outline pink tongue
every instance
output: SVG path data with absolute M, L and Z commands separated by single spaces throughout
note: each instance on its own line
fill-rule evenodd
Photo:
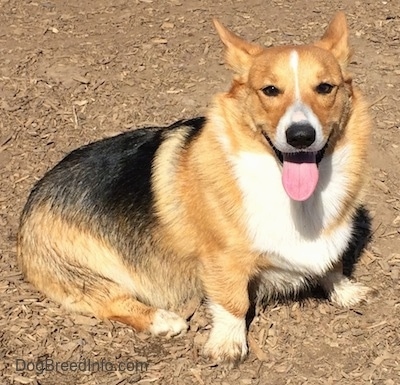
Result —
M 282 180 L 285 191 L 291 199 L 298 201 L 306 201 L 313 193 L 317 185 L 319 176 L 318 169 L 316 162 L 316 153 L 305 153 L 283 154 L 283 165 Z

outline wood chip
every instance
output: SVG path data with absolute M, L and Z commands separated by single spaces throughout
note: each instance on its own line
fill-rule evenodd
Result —
M 249 348 L 250 348 L 252 352 L 256 355 L 259 361 L 268 361 L 268 354 L 261 349 L 257 342 L 252 335 L 253 334 L 249 334 L 248 339 Z
M 33 379 L 28 378 L 21 376 L 16 376 L 12 379 L 16 382 L 22 384 L 29 384 L 33 382 L 35 380 Z
M 78 314 L 73 317 L 76 324 L 84 325 L 93 326 L 97 325 L 99 322 L 96 318 Z
M 383 182 L 379 180 L 374 180 L 373 182 L 375 186 L 379 188 L 380 190 L 386 194 L 388 194 L 390 191 L 389 187 Z

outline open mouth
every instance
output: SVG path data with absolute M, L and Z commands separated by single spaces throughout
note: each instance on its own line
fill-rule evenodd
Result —
M 301 151 L 289 153 L 284 153 L 278 150 L 273 144 L 269 137 L 263 132 L 264 136 L 274 151 L 282 166 L 282 183 L 286 192 L 290 198 L 296 201 L 304 201 L 310 198 L 317 188 L 319 177 L 319 173 L 318 166 L 322 159 L 328 146 L 329 138 L 323 148 L 317 152 L 305 151 Z
M 282 162 L 282 165 L 284 161 L 284 157 L 289 157 L 293 159 L 293 161 L 296 161 L 296 158 L 298 163 L 302 163 L 307 158 L 309 154 L 314 154 L 315 156 L 317 166 L 321 161 L 322 160 L 326 150 L 328 146 L 330 137 L 328 139 L 325 145 L 322 149 L 317 152 L 313 152 L 301 151 L 290 153 L 285 153 L 285 154 L 278 150 L 273 144 L 271 140 L 265 132 L 263 131 L 262 133 L 265 138 L 275 153 L 281 164 Z

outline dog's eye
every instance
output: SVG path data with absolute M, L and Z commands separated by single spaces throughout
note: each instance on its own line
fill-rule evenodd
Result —
M 278 88 L 272 85 L 271 85 L 264 87 L 261 91 L 267 96 L 271 97 L 275 97 L 279 95 L 281 92 L 282 91 Z
M 320 94 L 330 94 L 332 91 L 334 87 L 334 86 L 328 83 L 320 83 L 316 88 L 316 92 Z

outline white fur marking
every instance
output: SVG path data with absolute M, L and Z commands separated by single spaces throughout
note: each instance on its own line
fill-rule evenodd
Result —
M 287 109 L 281 118 L 278 123 L 274 144 L 279 151 L 286 153 L 293 152 L 297 150 L 288 144 L 286 138 L 286 131 L 291 124 L 298 122 L 299 117 L 303 117 L 302 120 L 310 124 L 315 129 L 316 135 L 314 143 L 308 147 L 307 151 L 317 152 L 323 148 L 326 142 L 327 138 L 324 137 L 321 124 L 318 118 L 310 108 L 302 102 L 296 101 Z
M 260 276 L 261 280 L 259 291 L 259 297 L 269 301 L 277 295 L 277 294 L 285 296 L 296 294 L 302 289 L 306 287 L 308 283 L 304 275 L 297 272 L 277 268 L 271 269 L 271 268 L 261 272 Z
M 294 76 L 295 94 L 296 100 L 301 100 L 298 72 L 299 58 L 298 54 L 296 50 L 293 50 L 290 54 L 290 67 L 292 68 Z
M 283 189 L 281 167 L 273 156 L 268 154 L 241 153 L 232 159 L 238 184 L 242 192 L 245 215 L 244 222 L 246 226 L 248 235 L 255 251 L 268 254 L 270 261 L 276 268 L 307 275 L 323 275 L 337 261 L 347 245 L 352 233 L 352 223 L 346 223 L 334 229 L 327 235 L 322 235 L 323 230 L 327 228 L 337 217 L 343 201 L 347 193 L 347 188 L 350 182 L 346 171 L 349 162 L 351 147 L 347 146 L 336 151 L 333 155 L 324 157 L 319 166 L 320 179 L 314 193 L 306 202 L 297 202 L 290 199 Z
M 166 337 L 170 337 L 184 333 L 187 330 L 188 326 L 187 324 L 181 317 L 174 313 L 163 309 L 157 309 L 154 315 L 154 318 L 149 330 L 153 335 L 165 335 Z
M 295 99 L 291 105 L 287 109 L 284 114 L 280 119 L 278 123 L 274 145 L 280 151 L 284 153 L 289 153 L 297 151 L 296 149 L 287 143 L 286 134 L 288 127 L 294 123 L 303 122 L 310 124 L 315 130 L 316 134 L 316 138 L 313 144 L 307 148 L 307 151 L 314 152 L 320 151 L 325 145 L 327 138 L 324 137 L 321 123 L 318 118 L 310 107 L 301 101 L 301 96 L 298 70 L 299 72 L 299 56 L 297 51 L 294 50 L 290 52 L 289 65 L 293 72 L 293 79 Z
M 303 111 L 299 110 L 298 110 L 294 112 L 292 116 L 292 122 L 296 123 L 297 122 L 305 121 L 307 120 L 307 116 L 306 115 Z
M 235 361 L 244 358 L 247 353 L 246 328 L 245 318 L 239 318 L 233 315 L 220 305 L 215 303 L 210 303 L 209 307 L 212 312 L 213 318 L 213 326 L 208 340 L 205 346 L 205 354 L 217 360 L 227 361 L 231 360 Z
M 321 284 L 328 293 L 330 300 L 334 303 L 340 306 L 345 307 L 351 307 L 364 300 L 366 300 L 368 293 L 371 292 L 369 288 L 358 283 L 351 282 L 348 278 L 341 273 L 337 272 L 330 272 L 321 280 Z
M 226 130 L 225 121 L 221 116 L 217 114 L 213 114 L 210 118 L 210 121 L 212 121 L 214 126 L 214 130 L 216 137 L 216 138 L 221 145 L 224 150 L 228 153 L 231 152 L 231 142 Z

